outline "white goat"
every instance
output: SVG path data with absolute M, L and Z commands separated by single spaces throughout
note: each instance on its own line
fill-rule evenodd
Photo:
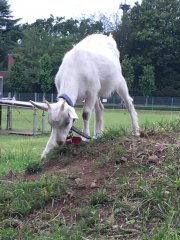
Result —
M 83 128 L 83 132 L 90 135 L 89 127 L 90 117 L 94 108 L 95 112 L 95 135 L 98 136 L 103 132 L 103 106 L 100 100 L 100 97 L 108 97 L 115 90 L 123 100 L 131 116 L 133 129 L 135 135 L 139 136 L 139 128 L 137 114 L 132 103 L 132 99 L 129 94 L 126 82 L 122 74 L 119 59 L 119 52 L 112 36 L 107 36 L 100 34 L 93 34 L 84 39 L 75 46 L 65 56 L 55 78 L 55 82 L 58 93 L 58 102 L 50 104 L 48 102 L 39 104 L 31 101 L 34 106 L 48 111 L 48 121 L 52 128 L 52 132 L 45 149 L 42 155 L 42 159 L 45 159 L 48 152 L 56 145 L 65 143 L 68 134 L 73 124 L 73 119 L 78 118 L 74 108 L 75 103 L 84 101 L 83 113 L 82 114 L 84 124 Z

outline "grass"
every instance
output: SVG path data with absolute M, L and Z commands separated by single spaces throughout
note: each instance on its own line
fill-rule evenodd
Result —
M 104 204 L 108 202 L 109 200 L 109 198 L 107 194 L 105 189 L 101 190 L 99 190 L 96 192 L 91 194 L 90 197 L 90 205 L 95 206 L 99 205 L 100 204 Z
M 33 113 L 32 109 L 23 109 L 14 107 L 13 109 L 12 107 L 12 128 L 18 130 L 32 130 L 33 128 Z M 123 109 L 119 110 L 105 110 L 104 116 L 105 120 L 105 126 L 109 128 L 113 128 L 119 126 L 126 127 L 124 128 L 129 128 L 130 126 L 130 116 L 127 110 L 121 110 Z M 180 115 L 178 111 L 145 111 L 142 110 L 138 111 L 140 125 L 141 125 L 147 122 L 151 123 L 153 122 L 170 121 L 174 119 Z M 41 109 L 36 111 L 37 121 L 37 125 L 36 129 L 41 131 L 42 129 L 42 113 Z M 3 107 L 2 116 L 2 129 L 6 129 L 6 119 L 7 111 L 6 107 Z M 81 110 L 77 108 L 77 113 L 80 119 L 76 121 L 75 125 L 78 127 L 82 128 L 82 123 Z M 45 112 L 44 124 L 45 132 L 51 131 L 49 125 L 47 121 L 47 115 Z M 91 123 L 90 128 L 91 126 L 91 132 L 93 133 L 94 120 L 94 116 L 92 115 Z
M 26 167 L 29 163 L 38 162 L 40 158 L 40 156 L 45 145 L 47 140 L 47 136 L 35 136 L 37 137 L 22 136 L 2 135 L 0 139 L 0 175 L 4 175 L 6 173 L 11 170 L 16 171 L 20 171 L 25 170 Z
M 82 240 L 86 239 L 95 240 L 115 239 L 150 240 L 180 240 L 179 218 L 180 206 L 180 178 L 179 161 L 180 157 L 179 144 L 179 139 L 170 136 L 170 143 L 166 142 L 163 138 L 156 139 L 150 138 L 139 140 L 129 138 L 126 130 L 118 131 L 110 129 L 101 138 L 85 144 L 80 147 L 61 148 L 62 150 L 55 149 L 48 161 L 52 161 L 53 155 L 57 162 L 59 154 L 61 159 L 70 159 L 64 164 L 71 165 L 72 156 L 79 158 L 85 154 L 96 159 L 93 169 L 94 178 L 98 169 L 101 174 L 100 179 L 105 178 L 101 187 L 89 190 L 83 188 L 78 189 L 74 182 L 75 177 L 68 173 L 64 174 L 41 174 L 39 177 L 29 181 L 5 179 L 0 180 L 0 239 L 18 239 L 39 240 L 44 239 L 59 240 Z M 38 165 L 38 157 L 43 147 L 44 142 L 47 140 L 47 136 L 30 137 L 14 136 L 2 136 L 3 139 L 1 147 L 7 151 L 1 151 L 1 162 L 2 168 L 9 160 L 9 164 L 6 168 L 14 166 L 17 171 L 27 170 L 30 173 L 41 171 L 43 166 Z M 144 123 L 145 130 L 154 135 L 165 131 L 180 132 L 180 122 L 178 119 L 170 122 L 151 124 Z M 163 161 L 159 164 L 147 164 L 148 157 L 156 154 Z M 123 157 L 130 159 L 126 162 L 116 164 L 117 161 Z M 123 133 L 126 133 L 126 137 L 122 138 Z M 5 167 L 4 170 L 0 173 L 5 174 Z M 81 159 L 78 161 L 82 164 Z M 99 161 L 99 165 L 95 164 Z M 12 142 L 7 142 L 11 139 Z M 15 147 L 12 146 L 16 143 Z M 7 153 L 8 150 L 11 154 Z
M 27 215 L 36 209 L 40 208 L 44 206 L 46 202 L 51 201 L 54 199 L 58 199 L 62 198 L 66 194 L 67 186 L 67 182 L 65 176 L 54 176 L 51 178 L 46 177 L 48 176 L 44 176 L 37 180 L 28 182 L 20 181 L 17 183 L 9 182 L 6 185 L 6 181 L 1 181 L 0 196 L 0 203 L 1 201 L 0 210 L 0 217 L 2 221 L 4 217 L 8 216 L 12 217 L 18 215 L 22 217 Z
M 43 239 L 58 240 L 82 240 L 86 239 L 95 240 L 117 239 L 159 240 L 180 240 L 179 218 L 180 206 L 180 176 L 179 163 L 180 155 L 178 138 L 170 143 L 163 142 L 163 137 L 153 142 L 145 138 L 140 142 L 128 137 L 130 129 L 130 120 L 127 111 L 105 111 L 106 131 L 102 137 L 77 147 L 69 146 L 61 149 L 56 148 L 50 153 L 49 158 L 45 164 L 47 169 L 49 163 L 67 166 L 71 166 L 73 157 L 80 160 L 85 155 L 95 159 L 91 166 L 94 176 L 98 170 L 100 177 L 104 179 L 100 187 L 86 191 L 84 182 L 75 185 L 74 180 L 83 176 L 81 172 L 70 174 L 55 173 L 48 174 L 44 173 L 44 165 L 40 161 L 40 156 L 48 139 L 48 135 L 31 137 L 27 136 L 1 135 L 0 142 L 0 240 L 31 239 L 39 240 Z M 140 124 L 145 133 L 153 134 L 167 132 L 180 132 L 179 112 L 171 112 L 139 111 Z M 25 171 L 29 175 L 29 180 L 5 178 L 5 175 L 9 172 L 13 173 Z M 161 153 L 162 160 L 160 164 L 153 163 L 147 164 L 146 160 Z M 26 122 L 20 123 L 18 116 L 16 124 L 20 127 L 26 126 Z M 78 128 L 83 123 L 79 120 L 75 123 Z M 156 144 L 159 149 L 158 154 L 153 150 Z M 40 177 L 33 179 L 35 175 L 40 173 Z M 91 133 L 93 128 L 93 120 L 91 126 Z M 102 143 L 104 147 L 101 149 Z
M 21 171 L 25 170 L 27 165 L 31 163 L 35 163 L 39 161 L 42 152 L 45 146 L 48 139 L 48 135 L 31 137 L 27 136 L 15 136 L 9 135 L 7 136 L 1 135 L 0 140 L 0 176 L 5 174 L 9 171 L 13 169 L 13 171 Z M 124 110 L 116 111 L 118 110 L 109 110 L 105 112 L 105 126 L 107 130 L 103 136 L 106 138 L 114 136 L 119 130 L 123 136 L 131 129 L 130 117 L 128 112 Z M 172 126 L 172 123 L 175 119 L 179 117 L 179 112 L 172 112 L 150 111 L 139 111 L 139 118 L 140 126 L 146 129 L 150 127 L 155 128 L 159 125 L 159 130 L 163 131 L 163 127 L 160 127 L 160 124 L 166 122 L 166 127 L 169 121 Z M 25 121 L 32 118 L 32 110 L 28 109 L 23 109 L 23 111 L 19 113 L 20 110 L 13 109 L 13 124 L 14 128 L 19 129 L 26 129 L 31 125 L 32 128 L 32 123 L 29 126 L 29 122 Z M 74 124 L 81 129 L 82 125 L 81 116 L 78 121 Z M 93 133 L 94 120 L 92 117 L 91 126 L 91 132 Z M 43 111 L 39 111 L 38 113 L 39 117 Z M 5 118 L 5 111 L 3 111 L 3 118 Z M 3 127 L 5 127 L 5 121 L 3 121 Z M 80 117 L 80 110 L 78 110 L 78 114 Z M 23 116 L 22 118 L 21 113 Z

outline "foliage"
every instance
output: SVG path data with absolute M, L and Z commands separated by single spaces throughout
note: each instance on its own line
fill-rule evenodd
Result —
M 139 86 L 140 84 L 141 91 L 144 97 L 145 96 L 150 96 L 155 89 L 155 80 L 154 71 L 154 67 L 149 65 L 150 66 L 145 66 L 143 70 L 143 74 L 140 77 Z
M 40 60 L 44 54 L 48 54 L 51 59 L 52 70 L 49 79 L 53 79 L 62 61 L 64 55 L 75 44 L 88 35 L 94 33 L 104 33 L 108 35 L 110 32 L 114 37 L 121 54 L 120 55 L 123 67 L 123 71 L 129 85 L 131 94 L 136 95 L 143 94 L 139 87 L 143 85 L 144 66 L 150 66 L 154 67 L 155 86 L 153 94 L 157 96 L 180 96 L 180 72 L 179 68 L 180 62 L 180 2 L 177 0 L 158 1 L 160 0 L 145 0 L 140 4 L 137 2 L 131 10 L 124 14 L 122 18 L 115 14 L 108 16 L 102 14 L 96 15 L 92 15 L 78 19 L 59 17 L 55 18 L 52 14 L 48 19 L 38 19 L 32 24 L 17 25 L 18 19 L 11 20 L 10 10 L 6 0 L 0 0 L 1 7 L 4 12 L 0 19 L 0 27 L 1 31 L 0 40 L 0 50 L 1 58 L 0 69 L 5 68 L 5 64 L 8 52 L 13 53 L 16 65 L 17 61 L 21 67 L 20 72 L 20 82 L 23 77 L 24 79 L 23 83 L 19 84 L 19 80 L 17 77 L 18 67 L 12 70 L 7 84 L 5 84 L 5 90 L 9 90 L 34 91 L 38 92 L 45 91 L 41 89 L 41 81 L 38 74 L 40 67 Z M 52 83 L 50 91 L 55 91 L 55 87 Z M 15 78 L 12 77 L 15 70 Z
M 5 83 L 5 87 L 8 89 L 10 89 L 14 91 L 21 92 L 24 90 L 24 87 L 26 83 L 24 82 L 25 76 L 25 72 L 23 68 L 23 67 L 18 60 L 12 65 L 12 66 L 8 73 L 8 75 L 7 79 Z
M 81 18 L 79 22 L 79 27 L 78 25 L 76 31 L 75 35 L 77 35 L 77 43 L 80 39 L 81 40 L 88 35 L 95 33 L 98 33 L 103 32 L 104 28 L 103 30 L 103 25 L 101 21 L 94 20 L 96 19 L 92 17 L 94 16 L 91 17 L 93 18 L 86 17 L 88 18 Z
M 128 14 L 129 13 L 125 13 L 122 17 L 121 22 L 117 23 L 117 25 L 114 31 L 113 30 L 113 35 L 117 43 L 117 45 L 120 51 L 120 55 L 121 59 L 125 59 L 123 58 L 126 57 L 126 55 L 129 55 L 129 52 L 131 44 L 132 39 L 131 34 L 131 28 L 132 26 L 130 18 Z M 131 54 L 130 55 L 131 57 Z
M 178 69 L 180 56 L 180 48 L 179 50 L 180 42 L 179 36 L 180 16 L 180 2 L 177 0 L 171 0 L 163 1 L 155 0 L 147 1 L 149 0 L 144 0 L 141 5 L 137 3 L 130 13 L 131 25 L 132 33 L 132 44 L 129 49 L 129 54 L 135 58 L 140 57 L 143 59 L 141 69 L 146 65 L 151 65 L 154 67 L 155 75 L 156 94 L 169 96 L 171 95 L 178 96 L 180 87 L 179 83 L 180 73 Z M 142 69 L 141 72 L 137 72 L 136 78 L 139 79 L 139 77 L 142 73 Z M 172 90 L 168 91 L 169 86 L 171 86 Z
M 47 92 L 51 89 L 52 81 L 51 72 L 52 70 L 51 59 L 48 54 L 45 54 L 40 58 L 39 63 L 39 73 L 38 73 L 41 89 L 41 91 L 45 93 L 46 92 Z
M 24 74 L 24 79 L 22 83 L 21 82 L 22 87 L 22 91 L 28 92 L 31 91 L 35 91 L 39 92 L 44 91 L 49 91 L 52 86 L 52 80 L 58 68 L 64 54 L 67 51 L 72 47 L 72 41 L 74 41 L 74 37 L 72 35 L 68 36 L 64 36 L 60 38 L 56 37 L 52 37 L 45 29 L 41 29 L 35 26 L 33 26 L 28 29 L 24 29 L 24 37 L 21 43 L 14 51 L 14 55 L 15 65 L 17 64 L 21 66 L 21 70 Z M 18 81 L 18 76 L 14 79 L 14 70 L 12 67 L 9 77 L 9 82 Z M 45 81 L 48 86 L 42 85 Z
M 6 69 L 7 67 L 7 60 L 8 52 L 9 54 L 16 45 L 17 47 L 17 40 L 22 37 L 22 32 L 20 26 L 16 23 L 20 20 L 18 19 L 12 19 L 10 8 L 10 5 L 8 5 L 8 1 L 6 0 L 0 0 L 0 69 Z
M 98 22 L 94 21 L 90 19 L 83 19 L 79 20 L 69 19 L 65 21 L 64 18 L 55 18 L 52 16 L 46 20 L 39 19 L 34 23 L 30 25 L 23 25 L 23 36 L 19 45 L 13 51 L 15 62 L 21 65 L 22 70 L 24 73 L 24 80 L 22 84 L 22 91 L 27 91 L 25 92 L 34 91 L 40 92 L 42 91 L 46 92 L 50 90 L 54 89 L 52 85 L 52 81 L 62 61 L 64 54 L 71 49 L 73 45 L 79 41 L 84 37 L 94 31 L 98 31 L 98 29 L 102 29 L 102 25 Z M 9 82 L 18 82 L 18 78 L 13 78 L 14 68 L 13 68 L 9 77 Z M 13 87 L 13 84 L 9 84 L 8 86 Z
M 129 90 L 130 90 L 134 81 L 135 76 L 134 74 L 134 70 L 133 66 L 132 59 L 130 59 L 126 56 L 125 55 L 122 61 L 122 72 L 124 76 L 128 86 Z
M 100 13 L 99 15 L 91 16 L 91 19 L 97 19 L 97 21 L 99 21 L 102 26 L 100 32 L 103 33 L 103 32 L 108 35 L 109 35 L 109 33 L 113 34 L 115 38 L 115 31 L 118 31 L 119 27 L 121 23 L 121 17 L 118 13 L 110 14 L 112 15 L 107 15 Z

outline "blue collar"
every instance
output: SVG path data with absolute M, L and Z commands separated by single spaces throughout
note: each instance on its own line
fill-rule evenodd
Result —
M 65 101 L 66 99 L 66 101 L 68 104 L 69 105 L 72 107 L 74 107 L 72 100 L 65 94 L 61 94 L 58 98 L 63 98 Z

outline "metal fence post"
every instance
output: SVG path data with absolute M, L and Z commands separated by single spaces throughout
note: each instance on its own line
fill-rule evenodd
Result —
M 152 111 L 154 108 L 154 97 L 152 97 Z
M 10 111 L 9 114 L 10 112 L 9 119 L 9 128 L 11 131 L 12 127 L 12 107 L 10 107 Z
M 7 109 L 7 125 L 6 129 L 9 130 L 13 129 L 12 128 L 12 111 L 10 106 L 8 106 Z
M 115 107 L 116 102 L 115 95 L 116 94 L 113 94 L 113 110 Z
M 10 106 L 8 106 L 7 109 L 7 124 L 6 129 L 9 130 L 10 128 Z M 11 92 L 8 92 L 8 99 L 11 99 Z
M 36 122 L 37 124 L 36 119 L 36 109 L 34 107 L 33 118 L 33 135 L 36 135 Z
M 146 95 L 145 100 L 145 106 L 147 106 L 148 102 L 148 97 Z
M 42 116 L 42 135 L 44 132 L 44 123 L 45 113 L 43 109 Z
M 44 102 L 46 99 L 46 94 L 47 93 L 43 92 L 42 101 Z
M 173 111 L 174 100 L 172 96 L 171 101 L 171 111 Z
M 2 105 L 0 105 L 0 131 L 2 128 Z

